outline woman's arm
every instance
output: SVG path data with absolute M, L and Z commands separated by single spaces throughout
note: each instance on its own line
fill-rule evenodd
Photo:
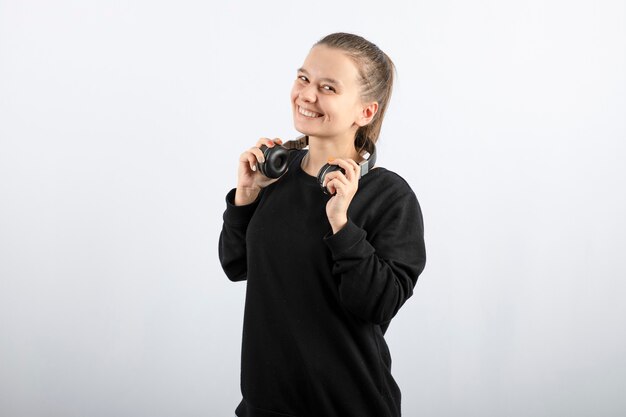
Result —
M 424 268 L 426 260 L 423 220 L 420 206 L 414 193 L 409 191 L 396 199 L 384 209 L 368 232 L 348 219 L 348 223 L 336 233 L 326 235 L 324 239 L 331 251 L 333 260 L 333 273 L 340 275 L 339 294 L 341 302 L 353 314 L 367 321 L 377 324 L 389 322 L 408 298 L 413 294 L 413 289 L 419 276 Z
M 263 191 L 260 192 L 256 199 L 250 204 L 238 206 L 235 205 L 235 197 L 236 189 L 232 189 L 226 196 L 226 201 L 227 207 L 223 216 L 223 225 L 219 240 L 218 249 L 220 262 L 224 271 L 229 279 L 234 282 L 246 280 L 247 274 L 246 232 L 249 222 L 260 200 Z

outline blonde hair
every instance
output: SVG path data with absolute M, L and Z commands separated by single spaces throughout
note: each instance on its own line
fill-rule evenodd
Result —
M 378 101 L 378 110 L 371 122 L 364 126 L 359 127 L 355 136 L 355 148 L 360 152 L 366 150 L 371 153 L 379 136 L 386 109 L 390 100 L 394 80 L 395 66 L 389 57 L 376 45 L 360 36 L 348 33 L 338 32 L 326 36 L 317 42 L 313 46 L 322 45 L 338 49 L 344 52 L 355 62 L 360 76 L 361 96 L 364 101 Z

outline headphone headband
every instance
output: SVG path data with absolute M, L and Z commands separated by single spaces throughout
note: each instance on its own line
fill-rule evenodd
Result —
M 376 161 L 376 148 L 373 144 L 373 149 L 371 155 L 368 151 L 363 156 L 365 160 L 359 163 L 360 171 L 360 177 L 362 177 L 368 173 L 374 166 Z M 303 149 L 309 145 L 309 139 L 307 135 L 301 135 L 295 139 L 287 142 L 282 145 L 284 148 L 291 150 L 299 150 Z
M 264 145 L 260 147 L 265 159 L 264 163 L 257 162 L 257 167 L 262 174 L 270 178 L 278 178 L 286 172 L 288 163 L 288 155 L 290 151 L 301 150 L 309 145 L 309 139 L 307 135 L 302 135 L 281 145 L 270 148 Z M 366 156 L 362 155 L 365 160 L 359 163 L 359 179 L 370 172 L 376 161 L 376 147 L 372 143 L 372 153 L 366 152 Z M 341 171 L 345 173 L 345 170 L 337 165 L 327 163 L 322 166 L 317 175 L 317 180 L 324 193 L 331 195 L 325 184 L 325 176 L 329 173 L 335 171 Z

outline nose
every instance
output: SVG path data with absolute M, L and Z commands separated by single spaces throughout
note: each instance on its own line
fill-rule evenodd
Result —
M 316 101 L 316 93 L 315 86 L 310 83 L 309 84 L 303 87 L 302 88 L 299 93 L 299 96 L 303 101 L 312 103 Z

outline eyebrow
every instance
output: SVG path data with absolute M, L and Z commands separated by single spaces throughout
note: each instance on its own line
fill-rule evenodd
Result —
M 321 78 L 318 80 L 325 82 L 331 83 L 333 84 L 340 85 L 341 87 L 342 83 L 340 81 L 330 78 Z M 307 75 L 309 75 L 309 73 L 303 68 L 298 68 L 298 70 L 296 71 L 303 73 Z

